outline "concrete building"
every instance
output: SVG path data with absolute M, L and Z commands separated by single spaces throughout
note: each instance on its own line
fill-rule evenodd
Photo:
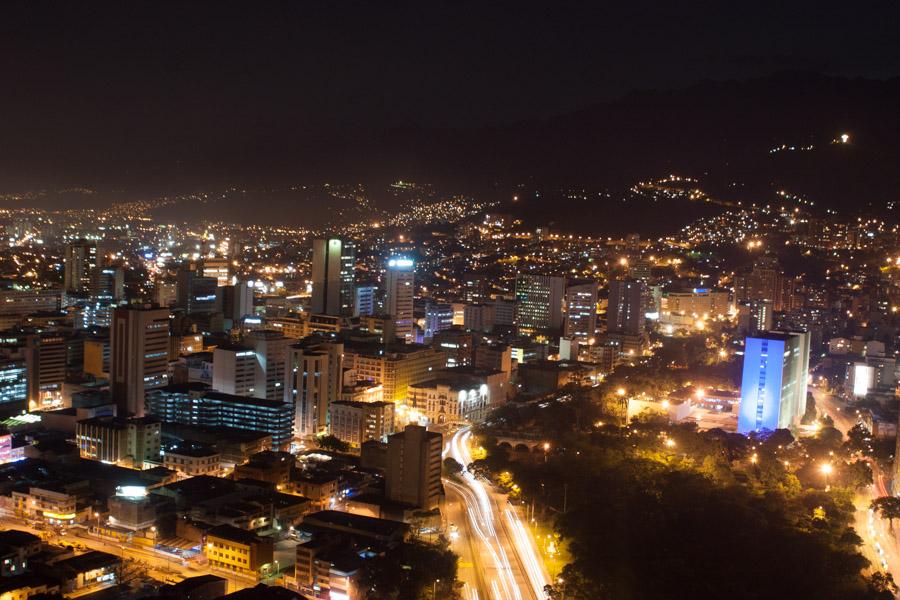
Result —
M 637 336 L 645 334 L 645 285 L 642 281 L 634 280 L 612 280 L 609 284 L 609 300 L 607 312 L 607 331 L 611 333 L 618 333 Z
M 111 386 L 113 398 L 118 406 L 119 416 L 144 416 L 144 399 L 146 391 L 167 385 L 168 378 L 169 310 L 145 306 L 122 306 L 114 311 L 111 333 Z
M 28 369 L 28 393 L 30 410 L 41 410 L 58 407 L 61 403 L 62 397 L 62 389 L 66 378 L 67 364 L 67 338 L 60 333 L 49 331 L 31 334 L 26 337 L 24 353 Z
M 352 316 L 355 311 L 354 293 L 355 287 L 356 248 L 355 242 L 334 238 L 328 239 L 317 239 L 313 241 L 311 312 L 318 314 Z
M 82 458 L 117 464 L 131 468 L 140 469 L 157 466 L 160 461 L 161 437 L 161 425 L 159 420 L 151 417 L 124 419 L 113 417 L 94 417 L 76 423 L 75 440 Z
M 407 399 L 408 385 L 424 381 L 433 377 L 435 371 L 444 367 L 446 360 L 444 353 L 430 347 L 413 344 L 378 344 L 347 342 L 344 346 L 344 368 L 355 370 L 359 379 L 383 385 L 383 399 L 388 402 L 402 403 Z
M 443 441 L 441 433 L 427 431 L 425 427 L 409 424 L 403 431 L 388 437 L 388 467 L 385 474 L 386 499 L 430 510 L 438 507 L 443 491 L 441 481 L 441 456 Z
M 203 551 L 209 562 L 210 567 L 214 570 L 232 572 L 256 579 L 261 575 L 261 571 L 264 566 L 271 565 L 274 559 L 274 546 L 271 538 L 263 538 L 243 529 L 229 525 L 220 525 L 208 530 L 206 537 L 206 542 Z
M 762 332 L 756 336 L 745 338 L 745 344 L 738 428 L 738 433 L 794 427 L 798 423 L 806 409 L 807 382 L 809 367 L 809 336 L 805 333 L 783 332 Z
M 257 357 L 253 349 L 244 345 L 229 345 L 217 346 L 213 352 L 213 365 L 212 388 L 223 393 L 241 396 L 254 396 L 256 381 Z
M 574 280 L 569 282 L 566 290 L 565 303 L 566 307 L 565 318 L 564 335 L 581 342 L 586 342 L 595 336 L 597 325 L 598 284 L 596 280 Z
M 517 273 L 515 290 L 516 304 L 516 325 L 520 333 L 525 335 L 546 334 L 558 334 L 563 325 L 563 309 L 566 280 L 562 277 L 521 273 Z
M 98 265 L 97 246 L 94 241 L 80 240 L 66 244 L 64 259 L 64 287 L 67 292 L 87 293 L 90 285 L 90 276 L 93 269 Z
M 176 306 L 189 314 L 208 314 L 214 312 L 216 305 L 216 291 L 219 283 L 215 277 L 204 277 L 201 270 L 193 264 L 177 270 L 177 295 Z
M 445 303 L 434 303 L 430 302 L 426 305 L 425 314 L 425 321 L 424 338 L 426 343 L 433 338 L 436 333 L 449 329 L 453 326 L 453 308 L 451 304 Z
M 389 402 L 368 402 L 338 401 L 331 404 L 330 409 L 330 433 L 354 447 L 360 447 L 362 443 L 370 440 L 385 441 L 389 435 L 394 434 L 394 404 Z
M 287 391 L 287 400 L 294 408 L 294 434 L 298 437 L 308 439 L 328 432 L 329 406 L 340 398 L 342 384 L 344 347 L 342 343 L 321 341 L 311 338 L 309 340 L 291 346 L 289 352 L 289 367 L 286 372 L 285 387 Z
M 394 334 L 408 344 L 414 342 L 414 328 L 413 301 L 415 289 L 414 262 L 411 258 L 395 257 L 388 260 L 385 283 L 386 289 L 385 310 L 393 318 L 395 325 Z
M 285 337 L 281 332 L 266 330 L 255 330 L 244 336 L 243 344 L 251 348 L 255 355 L 256 364 L 255 373 L 255 380 L 251 396 L 276 401 L 285 401 L 285 378 L 289 344 L 293 341 Z

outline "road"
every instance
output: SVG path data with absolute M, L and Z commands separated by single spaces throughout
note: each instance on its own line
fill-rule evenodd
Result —
M 545 600 L 543 588 L 550 579 L 529 529 L 524 525 L 516 508 L 508 502 L 506 496 L 465 470 L 459 478 L 443 480 L 448 494 L 447 515 L 449 522 L 457 526 L 459 535 L 453 542 L 453 550 L 461 556 L 460 578 L 464 584 L 464 599 L 469 600 Z M 450 436 L 443 455 L 451 457 L 464 466 L 473 461 L 468 447 L 472 432 L 467 428 L 462 428 Z
M 900 573 L 900 545 L 896 534 L 890 530 L 887 522 L 876 515 L 869 507 L 870 501 L 875 498 L 890 495 L 887 485 L 887 479 L 875 461 L 869 461 L 873 471 L 874 484 L 859 494 L 856 502 L 855 529 L 863 541 L 862 553 L 871 561 L 873 567 L 879 568 L 897 577 Z M 845 434 L 857 423 L 857 418 L 840 400 L 816 387 L 810 386 L 817 408 L 831 417 L 836 428 Z
M 77 545 L 83 546 L 90 550 L 97 550 L 121 557 L 145 562 L 149 565 L 148 576 L 162 582 L 176 582 L 186 578 L 207 574 L 214 574 L 227 579 L 229 592 L 235 591 L 256 585 L 257 581 L 250 578 L 227 572 L 209 569 L 207 566 L 190 563 L 184 565 L 179 557 L 150 548 L 100 538 L 78 527 L 70 527 L 64 536 L 47 530 L 38 530 L 25 523 L 20 517 L 12 516 L 5 510 L 0 515 L 0 528 L 23 530 L 46 538 L 49 533 L 51 543 Z M 92 592 L 101 588 L 91 588 Z

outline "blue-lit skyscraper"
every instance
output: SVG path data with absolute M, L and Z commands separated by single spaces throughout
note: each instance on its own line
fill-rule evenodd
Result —
M 805 411 L 809 360 L 809 337 L 807 333 L 770 331 L 746 338 L 741 389 L 741 401 L 738 424 L 738 432 L 744 434 L 755 431 L 789 428 L 796 424 Z

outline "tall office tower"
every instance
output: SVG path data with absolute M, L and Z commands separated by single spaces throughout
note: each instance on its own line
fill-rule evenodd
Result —
M 293 402 L 295 411 L 294 426 L 295 436 L 308 439 L 329 431 L 329 406 L 340 399 L 343 371 L 343 357 L 344 347 L 342 343 L 320 342 L 311 339 L 290 347 L 289 367 L 286 374 L 286 388 L 289 392 L 288 401 Z
M 540 333 L 559 333 L 563 324 L 563 306 L 565 291 L 565 281 L 563 277 L 518 273 L 516 277 L 516 284 L 515 293 L 517 305 L 516 314 L 516 325 L 521 333 L 528 335 Z
M 761 331 L 766 331 L 772 329 L 773 319 L 773 304 L 771 301 L 759 300 L 746 300 L 738 304 L 738 325 L 737 332 L 739 336 L 754 336 Z
M 645 286 L 643 282 L 631 279 L 610 281 L 609 288 L 609 298 L 607 314 L 607 331 L 611 333 L 621 333 L 631 335 L 642 335 L 645 330 L 645 297 L 644 290 Z
M 206 314 L 211 313 L 215 310 L 217 282 L 215 278 L 202 276 L 201 271 L 196 270 L 196 264 L 179 268 L 177 275 L 177 307 L 183 309 L 189 314 Z
M 414 285 L 414 261 L 408 258 L 396 257 L 390 259 L 387 264 L 386 281 L 386 312 L 394 319 L 396 336 L 408 343 L 414 342 L 414 322 L 413 311 Z
M 652 271 L 652 263 L 647 259 L 639 259 L 634 261 L 629 271 L 631 277 L 647 282 L 651 279 Z
M 216 279 L 218 287 L 226 286 L 231 284 L 231 262 L 228 258 L 210 257 L 202 258 L 202 270 L 201 272 L 203 277 Z
M 62 396 L 62 388 L 66 377 L 67 359 L 67 339 L 61 334 L 48 331 L 28 335 L 25 341 L 25 349 L 24 353 L 27 367 L 28 395 L 30 410 L 41 410 L 58 407 Z
M 786 332 L 768 331 L 745 339 L 745 346 L 742 379 L 738 432 L 744 434 L 755 431 L 789 428 L 798 423 L 806 408 L 807 382 L 809 367 L 809 335 L 804 332 Z
M 436 303 L 428 302 L 425 311 L 425 326 L 424 337 L 426 341 L 432 339 L 437 332 L 449 329 L 453 326 L 453 308 L 451 304 L 443 303 Z
M 255 351 L 247 345 L 222 345 L 215 348 L 213 354 L 213 365 L 212 388 L 217 391 L 233 395 L 253 397 L 256 385 L 256 378 L 257 360 Z
M 369 316 L 377 314 L 376 305 L 377 284 L 361 284 L 355 286 L 354 293 L 354 307 L 353 316 Z
M 90 297 L 93 302 L 118 302 L 124 298 L 124 269 L 120 266 L 95 266 L 91 273 L 90 280 Z
M 800 303 L 795 290 L 796 286 L 796 280 L 783 274 L 776 258 L 771 257 L 762 257 L 755 262 L 750 270 L 734 275 L 734 292 L 735 302 L 738 303 L 749 300 L 763 300 L 772 302 L 773 310 L 777 312 L 789 310 Z
M 313 285 L 311 307 L 312 313 L 321 314 L 351 316 L 354 311 L 354 299 L 356 248 L 355 242 L 335 238 L 314 240 L 313 245 L 312 275 Z
M 254 314 L 253 295 L 253 290 L 247 282 L 238 282 L 233 285 L 228 285 L 222 286 L 217 289 L 217 300 L 224 318 L 231 320 L 233 324 L 240 322 L 245 316 Z
M 144 416 L 146 390 L 166 385 L 169 381 L 167 373 L 170 319 L 169 310 L 145 305 L 119 307 L 114 310 L 111 331 L 111 385 L 113 400 L 117 404 L 119 416 Z
M 429 510 L 437 507 L 443 492 L 441 482 L 441 452 L 443 443 L 441 433 L 430 432 L 424 427 L 417 425 L 407 425 L 404 431 L 391 435 L 388 439 L 388 463 L 385 475 L 385 483 L 386 495 L 389 500 L 407 504 Z
M 598 284 L 596 280 L 574 280 L 569 282 L 566 292 L 565 336 L 584 342 L 594 337 L 597 326 L 596 319 L 598 296 Z
M 97 247 L 96 243 L 84 240 L 68 243 L 65 250 L 64 265 L 64 287 L 67 292 L 87 292 L 90 284 L 90 277 L 92 269 L 98 265 Z
M 280 332 L 268 330 L 256 330 L 245 335 L 243 343 L 254 351 L 256 361 L 255 378 L 253 397 L 281 401 L 285 401 L 285 392 L 284 388 L 286 365 L 290 340 Z
M 468 273 L 464 275 L 463 284 L 463 293 L 465 302 L 469 304 L 485 302 L 489 298 L 488 293 L 489 283 L 486 277 L 482 275 L 473 273 Z

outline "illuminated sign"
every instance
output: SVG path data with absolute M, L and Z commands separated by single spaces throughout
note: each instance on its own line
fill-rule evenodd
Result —
M 393 258 L 388 261 L 388 268 L 412 268 L 414 265 L 414 260 L 407 258 Z
M 147 489 L 145 486 L 129 485 L 124 486 L 118 486 L 116 489 L 116 497 L 133 498 L 131 499 L 143 498 L 148 495 Z
M 865 397 L 869 391 L 870 385 L 874 378 L 874 368 L 864 364 L 854 364 L 853 379 L 853 395 L 859 397 Z

